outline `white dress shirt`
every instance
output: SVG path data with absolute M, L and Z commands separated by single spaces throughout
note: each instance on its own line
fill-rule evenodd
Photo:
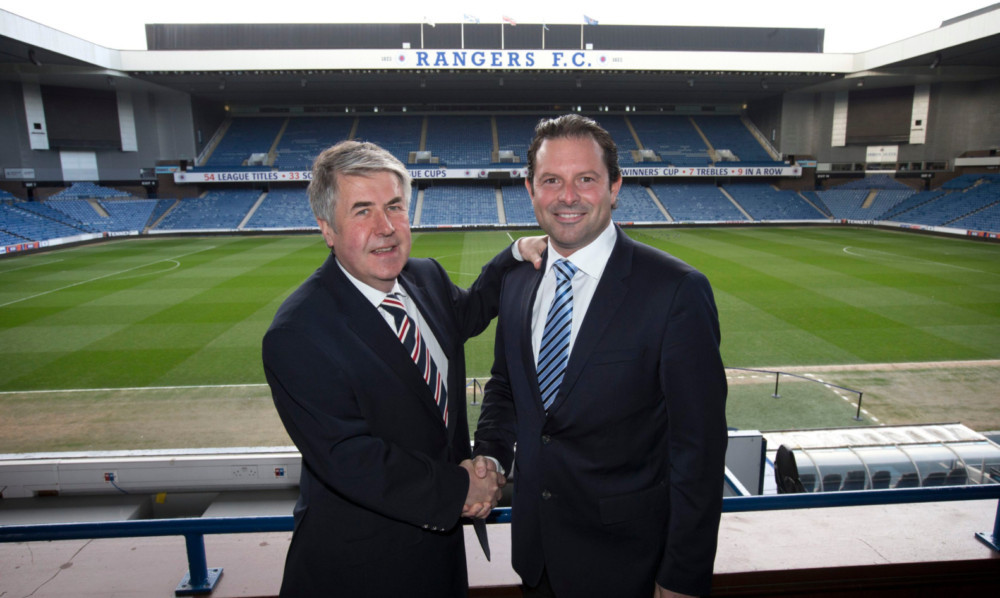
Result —
M 607 228 L 590 244 L 576 251 L 568 258 L 559 254 L 550 243 L 542 281 L 534 302 L 532 316 L 532 346 L 536 365 L 547 316 L 556 288 L 556 276 L 552 266 L 559 259 L 566 259 L 575 265 L 579 270 L 573 278 L 573 317 L 568 352 L 572 354 L 572 349 L 588 308 L 615 244 L 617 233 L 613 223 L 609 222 Z
M 429 350 L 433 360 L 441 375 L 443 385 L 447 392 L 448 368 L 448 362 L 432 330 L 411 298 L 401 286 L 397 279 L 391 292 L 399 295 L 405 306 L 407 314 L 415 321 L 422 338 Z M 396 334 L 395 322 L 392 316 L 386 311 L 378 308 L 388 294 L 370 286 L 352 276 L 338 260 L 337 264 L 348 278 L 364 296 L 378 311 L 394 334 Z

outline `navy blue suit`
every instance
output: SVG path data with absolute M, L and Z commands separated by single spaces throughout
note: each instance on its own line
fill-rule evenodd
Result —
M 508 248 L 489 263 L 468 292 L 455 286 L 437 261 L 411 258 L 397 279 L 419 308 L 448 360 L 449 422 L 447 427 L 422 375 L 378 311 L 345 276 L 332 256 L 282 304 L 263 340 L 263 364 L 277 411 L 302 457 L 300 497 L 295 510 L 295 528 L 285 567 L 281 596 L 466 596 L 468 587 L 463 532 L 458 520 L 469 488 L 468 473 L 456 464 L 470 456 L 465 394 L 464 341 L 484 330 L 497 312 L 502 271 L 516 263 Z
M 543 274 L 528 265 L 519 265 L 504 278 L 491 381 L 487 385 L 473 453 L 496 457 L 508 472 L 513 471 L 512 564 L 527 585 L 537 586 L 544 568 L 558 597 L 651 597 L 656 582 L 670 590 L 693 594 L 707 593 L 710 588 L 722 499 L 727 431 L 725 417 L 726 378 L 719 351 L 720 334 L 714 297 L 706 277 L 691 267 L 666 253 L 632 241 L 618 228 L 616 243 L 575 341 L 560 390 L 547 414 L 541 405 L 531 341 L 531 309 Z

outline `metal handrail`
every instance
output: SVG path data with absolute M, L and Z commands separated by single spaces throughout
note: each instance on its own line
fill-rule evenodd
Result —
M 177 595 L 210 593 L 222 572 L 221 568 L 212 570 L 207 567 L 204 546 L 204 534 L 284 532 L 293 530 L 293 516 L 277 516 L 225 518 L 194 518 L 18 525 L 0 525 L 0 542 L 17 542 L 163 536 L 185 536 L 187 546 L 189 573 L 175 591 Z M 723 512 L 738 512 L 936 502 L 1000 499 L 1000 484 L 924 488 L 894 489 L 728 497 L 723 498 Z M 996 551 L 1000 551 L 1000 502 L 992 533 L 975 533 L 976 538 Z M 510 523 L 511 507 L 495 508 L 488 518 L 487 523 Z
M 858 398 L 857 409 L 854 419 L 857 421 L 862 421 L 861 414 L 862 407 L 863 391 L 823 381 L 813 378 L 788 372 L 752 368 L 732 367 L 728 367 L 725 369 L 744 371 L 764 373 L 775 375 L 775 390 L 771 397 L 780 398 L 779 389 L 780 378 L 782 375 L 789 376 L 830 387 L 839 389 L 856 394 Z

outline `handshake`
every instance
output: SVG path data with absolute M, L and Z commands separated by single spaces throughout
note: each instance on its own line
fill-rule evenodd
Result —
M 502 494 L 502 489 L 506 484 L 506 479 L 504 475 L 498 472 L 495 462 L 482 456 L 477 456 L 474 460 L 464 459 L 459 465 L 467 470 L 470 480 L 468 494 L 461 515 L 465 517 L 476 518 L 485 518 L 497 504 Z

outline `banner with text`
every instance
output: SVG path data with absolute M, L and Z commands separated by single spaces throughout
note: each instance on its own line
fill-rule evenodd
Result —
M 802 173 L 802 167 L 798 165 L 790 166 L 733 166 L 677 167 L 668 166 L 648 167 L 622 167 L 622 177 L 665 178 L 716 177 L 799 177 Z M 175 183 L 257 183 L 308 182 L 311 178 L 311 171 L 273 171 L 269 172 L 253 171 L 240 172 L 234 171 L 222 171 L 218 172 L 182 172 L 174 173 Z M 409 173 L 414 180 L 438 179 L 443 180 L 484 179 L 517 179 L 527 177 L 527 168 L 504 169 L 409 168 Z

